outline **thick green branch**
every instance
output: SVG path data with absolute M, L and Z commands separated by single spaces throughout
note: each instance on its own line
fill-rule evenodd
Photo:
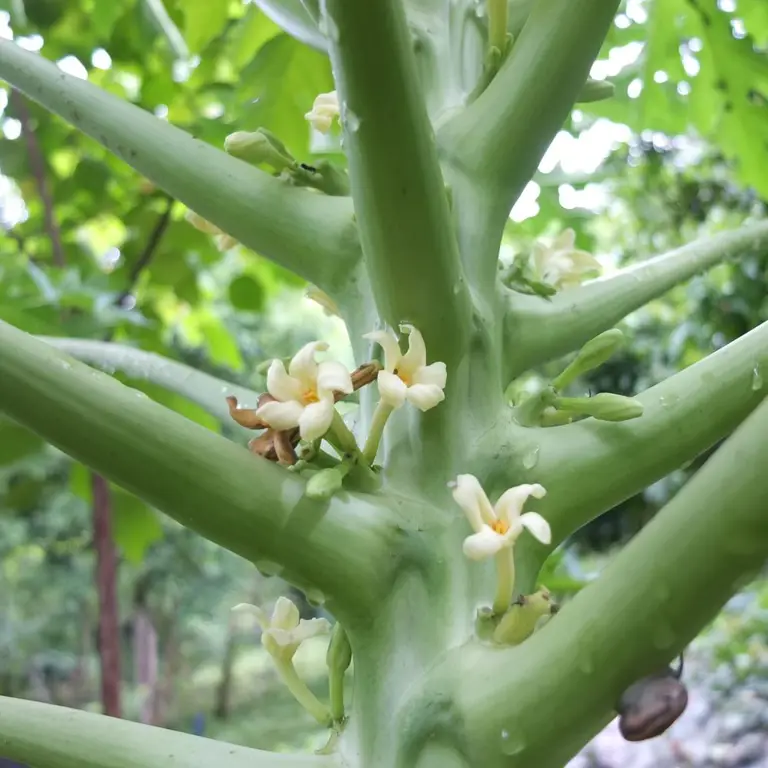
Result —
M 548 495 L 538 506 L 551 523 L 555 542 L 560 541 L 595 517 L 691 460 L 731 432 L 765 398 L 768 388 L 768 323 L 764 323 L 722 349 L 637 396 L 645 408 L 643 416 L 630 422 L 612 423 L 588 419 L 563 427 L 519 431 L 529 433 L 540 447 L 539 460 L 530 476 L 546 486 Z
M 401 2 L 390 0 L 351 2 L 347 0 L 324 0 L 323 9 L 327 22 L 331 52 L 342 108 L 345 147 L 349 162 L 351 185 L 360 237 L 380 312 L 388 323 L 411 322 L 423 332 L 431 354 L 451 366 L 460 359 L 466 342 L 469 316 L 468 293 L 461 274 L 458 253 L 433 136 L 417 78 L 411 41 Z
M 288 185 L 156 118 L 147 112 L 106 92 L 87 82 L 66 74 L 41 56 L 30 53 L 7 41 L 0 41 L 0 76 L 34 100 L 80 129 L 173 196 L 247 246 L 327 290 L 333 290 L 343 283 L 349 270 L 360 255 L 352 221 L 352 208 L 349 199 L 321 195 Z
M 539 364 L 570 352 L 598 334 L 614 325 L 632 311 L 664 293 L 674 286 L 726 259 L 735 257 L 746 251 L 757 251 L 768 248 L 768 221 L 763 221 L 697 241 L 654 258 L 634 265 L 614 275 L 559 294 L 550 301 L 507 291 L 507 311 L 504 321 L 508 354 L 505 360 L 507 380 Z
M 270 753 L 174 731 L 46 704 L 0 696 L 0 741 L 2 756 L 42 768 L 159 768 L 172 764 L 177 768 L 328 768 L 339 764 L 334 757 L 326 756 Z
M 67 357 L 49 345 L 0 322 L 0 410 L 78 460 L 204 536 L 257 564 L 263 570 L 281 573 L 287 580 L 324 593 L 343 619 L 347 610 L 364 611 L 372 606 L 380 590 L 386 588 L 387 575 L 396 565 L 391 554 L 395 527 L 385 508 L 368 497 L 342 494 L 325 503 L 306 498 L 304 480 L 167 409 L 100 372 Z
M 37 337 L 66 353 L 92 366 L 111 372 L 120 371 L 132 379 L 149 381 L 184 397 L 197 404 L 224 423 L 232 423 L 226 399 L 227 395 L 235 395 L 242 407 L 256 407 L 259 393 L 217 378 L 186 365 L 154 353 L 110 342 L 52 337 Z
M 435 672 L 428 690 L 452 698 L 458 737 L 475 764 L 508 768 L 559 768 L 613 716 L 613 707 L 628 684 L 671 661 L 712 618 L 745 581 L 756 574 L 768 555 L 768 519 L 765 500 L 768 490 L 768 404 L 763 403 L 678 494 L 610 564 L 597 581 L 579 593 L 547 626 L 516 648 L 495 651 L 472 644 L 449 655 Z M 610 469 L 601 473 L 601 482 L 610 477 Z
M 478 99 L 441 129 L 439 140 L 448 160 L 496 191 L 507 213 L 534 173 L 542 156 L 569 113 L 587 79 L 591 65 L 597 55 L 618 7 L 618 0 L 550 0 L 535 4 L 501 71 Z

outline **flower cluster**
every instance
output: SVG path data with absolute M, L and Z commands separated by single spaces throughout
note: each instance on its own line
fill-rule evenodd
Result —
M 521 512 L 529 496 L 540 500 L 547 493 L 540 484 L 523 484 L 506 490 L 493 506 L 476 477 L 465 473 L 459 476 L 451 486 L 454 499 L 464 512 L 474 532 L 464 540 L 463 547 L 464 554 L 473 561 L 495 557 L 497 569 L 497 590 L 493 606 L 493 615 L 502 616 L 509 610 L 514 590 L 515 575 L 513 549 L 518 537 L 527 529 L 536 539 L 545 544 L 551 543 L 551 529 L 546 519 L 536 512 Z
M 569 228 L 560 233 L 549 245 L 541 240 L 534 243 L 532 251 L 532 264 L 534 276 L 537 281 L 550 285 L 556 289 L 568 288 L 580 284 L 585 278 L 595 276 L 601 271 L 601 264 L 593 255 L 586 251 L 575 249 L 575 231 Z
M 254 616 L 261 629 L 261 641 L 266 651 L 274 658 L 281 661 L 291 661 L 302 642 L 312 637 L 330 632 L 331 624 L 324 618 L 301 619 L 297 606 L 289 598 L 279 597 L 270 616 L 259 606 L 245 603 L 237 604 L 232 610 L 241 613 L 249 613 Z
M 293 664 L 293 659 L 300 645 L 307 640 L 318 635 L 330 633 L 331 624 L 325 618 L 300 619 L 299 610 L 293 602 L 284 597 L 279 597 L 270 616 L 260 607 L 245 603 L 236 605 L 232 610 L 241 613 L 247 613 L 253 616 L 261 627 L 261 637 L 262 645 L 272 658 L 281 679 L 298 702 L 322 725 L 331 725 L 333 718 L 326 705 L 320 702 L 299 676 Z
M 463 549 L 466 556 L 474 560 L 481 560 L 495 555 L 504 549 L 511 548 L 525 528 L 536 538 L 544 544 L 550 544 L 551 532 L 548 522 L 537 512 L 522 513 L 522 509 L 528 497 L 543 498 L 547 491 L 539 484 L 525 484 L 511 488 L 504 492 L 493 506 L 475 476 L 466 474 L 459 475 L 452 487 L 453 497 L 465 513 L 474 533 L 465 539 Z
M 447 377 L 446 366 L 441 362 L 428 364 L 426 347 L 421 333 L 411 325 L 403 325 L 400 330 L 409 336 L 408 352 L 402 353 L 395 334 L 384 331 L 371 332 L 365 336 L 384 349 L 385 364 L 368 363 L 351 372 L 340 362 L 329 360 L 318 362 L 317 355 L 328 350 L 328 343 L 316 341 L 304 345 L 287 364 L 279 359 L 271 361 L 267 373 L 267 392 L 262 395 L 255 409 L 240 408 L 235 397 L 228 397 L 232 418 L 243 426 L 253 429 L 266 429 L 265 433 L 250 444 L 251 450 L 269 459 L 290 465 L 297 462 L 294 448 L 300 439 L 310 443 L 325 438 L 343 454 L 359 453 L 354 437 L 348 432 L 335 408 L 335 402 L 377 379 L 380 397 L 380 403 L 362 456 L 369 464 L 373 462 L 386 421 L 391 412 L 409 402 L 422 411 L 429 410 L 443 401 Z

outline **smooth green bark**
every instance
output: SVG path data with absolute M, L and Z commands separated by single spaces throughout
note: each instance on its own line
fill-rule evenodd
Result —
M 37 768 L 162 768 L 172 765 L 176 768 L 208 768 L 225 765 L 229 768 L 332 768 L 340 763 L 331 756 L 280 754 L 257 750 L 178 732 L 56 706 L 10 698 L 0 697 L 0 748 L 3 757 L 24 762 Z
M 731 595 L 756 574 L 768 555 L 768 516 L 766 512 L 768 444 L 768 404 L 764 402 L 671 501 L 610 563 L 598 579 L 575 597 L 541 630 L 517 648 L 496 650 L 473 642 L 448 654 L 428 676 L 425 701 L 447 700 L 442 721 L 457 726 L 453 737 L 472 758 L 469 764 L 510 768 L 559 768 L 614 715 L 612 710 L 622 691 L 633 681 L 669 662 L 710 621 Z M 420 709 L 419 697 L 405 713 L 404 728 L 410 715 Z
M 383 0 L 355 4 L 345 0 L 324 0 L 323 9 L 328 29 L 339 97 L 355 212 L 363 250 L 380 315 L 393 327 L 408 321 L 421 330 L 435 359 L 444 360 L 452 370 L 462 355 L 468 338 L 469 296 L 460 269 L 458 251 L 450 220 L 448 203 L 431 128 L 416 75 L 411 38 L 401 3 Z
M 662 255 L 633 265 L 613 275 L 557 294 L 549 301 L 504 289 L 504 299 L 507 307 L 504 319 L 505 331 L 505 375 L 510 379 L 535 366 L 576 349 L 590 339 L 614 325 L 631 312 L 663 294 L 676 285 L 725 260 L 735 258 L 746 252 L 757 252 L 768 247 L 768 221 L 759 221 L 691 243 Z
M 67 74 L 39 55 L 28 52 L 4 39 L 0 43 L 0 77 L 32 99 L 77 127 L 184 204 L 250 248 L 332 293 L 344 284 L 360 253 L 352 217 L 352 205 L 348 198 L 319 195 L 284 183 L 158 119 L 149 113 L 84 81 Z
M 395 519 L 375 499 L 343 493 L 324 503 L 307 498 L 304 480 L 150 400 L 141 393 L 61 353 L 48 344 L 0 322 L 0 410 L 56 446 L 195 531 L 255 563 L 262 571 L 277 573 L 327 599 L 339 614 L 355 618 L 371 610 L 395 564 L 389 554 L 398 531 Z

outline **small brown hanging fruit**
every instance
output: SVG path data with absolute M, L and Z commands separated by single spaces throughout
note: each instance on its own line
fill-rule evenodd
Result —
M 683 665 L 682 656 L 679 668 L 675 671 L 670 667 L 641 679 L 632 684 L 622 695 L 616 709 L 619 714 L 619 728 L 622 735 L 626 740 L 635 742 L 653 738 L 665 732 L 680 716 L 685 710 L 688 700 L 687 690 L 681 679 Z

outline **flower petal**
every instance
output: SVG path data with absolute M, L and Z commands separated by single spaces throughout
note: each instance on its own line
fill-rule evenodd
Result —
M 268 370 L 267 377 L 267 388 L 270 394 L 279 401 L 283 402 L 300 399 L 302 393 L 300 381 L 288 374 L 282 361 L 277 359 L 272 361 Z
M 445 363 L 432 363 L 432 365 L 426 365 L 414 373 L 413 380 L 413 384 L 433 384 L 441 389 L 445 389 L 445 384 L 448 379 L 448 372 L 445 367 Z
M 569 251 L 574 249 L 575 241 L 575 231 L 571 228 L 567 228 L 560 233 L 554 240 L 552 244 L 552 250 L 565 250 Z
M 310 638 L 321 634 L 325 634 L 329 632 L 331 628 L 330 622 L 323 618 L 315 618 L 307 620 L 302 619 L 292 633 L 294 642 L 300 643 Z
M 323 437 L 327 432 L 333 419 L 334 409 L 334 402 L 333 398 L 329 396 L 322 399 L 305 407 L 298 421 L 301 438 L 307 441 L 312 441 Z
M 496 519 L 495 514 L 486 494 L 476 477 L 470 474 L 463 474 L 458 476 L 452 489 L 452 494 L 455 501 L 463 510 L 468 519 L 474 531 L 479 532 L 484 528 L 486 523 L 493 523 Z
M 438 386 L 430 384 L 415 384 L 407 388 L 406 396 L 407 400 L 422 411 L 426 411 L 436 406 L 446 398 L 443 389 Z
M 329 345 L 325 342 L 315 341 L 304 345 L 294 356 L 290 362 L 288 371 L 291 376 L 299 380 L 300 384 L 304 388 L 315 384 L 317 376 L 318 366 L 315 358 L 316 353 L 327 350 Z
M 506 490 L 496 503 L 494 509 L 497 517 L 506 521 L 512 526 L 520 516 L 524 505 L 529 496 L 536 498 L 541 498 L 546 494 L 546 490 L 539 484 L 523 484 Z
M 300 617 L 299 611 L 296 605 L 288 598 L 282 596 L 277 599 L 274 607 L 270 623 L 270 629 L 280 629 L 289 631 L 294 629 L 298 626 Z
M 305 409 L 301 403 L 292 400 L 287 402 L 268 402 L 258 408 L 255 412 L 256 417 L 260 419 L 276 430 L 281 431 L 293 428 L 299 425 L 299 421 Z
M 463 543 L 463 551 L 466 557 L 473 560 L 482 560 L 494 556 L 502 549 L 510 544 L 505 537 L 497 533 L 487 526 L 482 526 L 481 530 L 465 539 Z
M 550 255 L 550 251 L 542 242 L 538 241 L 532 245 L 531 257 L 533 265 L 533 270 L 536 277 L 539 281 L 544 281 L 547 269 L 547 265 Z
M 385 361 L 385 370 L 391 373 L 399 364 L 402 354 L 397 340 L 389 333 L 385 331 L 374 331 L 363 335 L 363 337 L 372 341 L 380 345 L 384 351 Z
M 353 386 L 350 371 L 342 364 L 335 361 L 326 361 L 319 364 L 317 376 L 317 386 L 318 392 L 341 392 L 345 394 L 350 394 L 353 390 Z
M 382 402 L 395 408 L 399 407 L 404 403 L 408 389 L 404 382 L 397 376 L 388 371 L 379 371 L 377 379 L 380 397 Z
M 270 623 L 270 619 L 267 613 L 260 607 L 252 604 L 244 603 L 240 603 L 232 607 L 231 611 L 240 614 L 253 616 L 263 631 L 269 627 Z
M 596 270 L 601 270 L 603 265 L 590 253 L 586 251 L 574 250 L 568 254 L 572 262 L 573 268 L 581 272 Z
M 519 523 L 530 531 L 531 534 L 543 544 L 550 544 L 551 540 L 551 529 L 549 524 L 544 517 L 535 512 L 527 512 L 520 516 Z
M 409 324 L 402 324 L 400 328 L 402 332 L 409 334 L 409 347 L 407 352 L 402 358 L 398 367 L 404 373 L 408 376 L 412 376 L 421 368 L 426 367 L 426 349 L 422 334 L 413 326 Z

